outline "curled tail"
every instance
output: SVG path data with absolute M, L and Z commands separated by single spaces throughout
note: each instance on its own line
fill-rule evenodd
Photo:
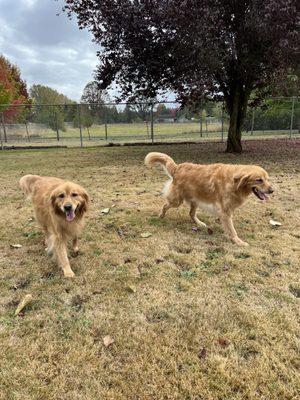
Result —
M 29 198 L 33 194 L 36 181 L 40 179 L 41 177 L 37 175 L 25 175 L 20 179 L 19 183 L 22 190 L 26 196 L 27 197 Z
M 145 158 L 145 164 L 150 167 L 154 165 L 161 165 L 167 174 L 168 176 L 173 177 L 177 167 L 177 165 L 171 157 L 163 153 L 155 152 L 150 152 Z

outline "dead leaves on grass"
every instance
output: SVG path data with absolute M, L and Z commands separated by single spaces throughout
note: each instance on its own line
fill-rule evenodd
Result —
M 153 235 L 149 232 L 144 232 L 139 235 L 143 238 L 148 238 L 152 236 Z
M 14 249 L 18 249 L 24 247 L 20 244 L 10 244 L 10 247 Z
M 223 348 L 225 348 L 229 346 L 230 342 L 230 341 L 225 338 L 218 338 L 218 339 L 217 343 Z
M 204 347 L 202 348 L 201 348 L 198 354 L 198 358 L 203 360 L 206 359 L 207 355 L 207 351 L 205 347 Z
M 269 223 L 272 227 L 278 227 L 283 225 L 279 222 L 272 219 L 271 220 L 270 218 Z
M 31 294 L 27 294 L 22 300 L 19 304 L 16 310 L 15 311 L 15 316 L 18 316 L 21 312 L 28 304 L 32 303 L 33 299 L 33 296 Z
M 103 343 L 105 347 L 108 347 L 112 345 L 115 341 L 110 335 L 107 335 L 103 337 Z

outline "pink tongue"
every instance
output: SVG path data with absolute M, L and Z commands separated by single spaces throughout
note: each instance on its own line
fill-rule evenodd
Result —
M 75 213 L 72 211 L 68 211 L 66 214 L 66 218 L 68 222 L 74 221 L 73 220 L 75 217 Z
M 264 197 L 263 201 L 264 203 L 268 201 L 269 199 L 269 197 L 265 194 L 264 193 Z

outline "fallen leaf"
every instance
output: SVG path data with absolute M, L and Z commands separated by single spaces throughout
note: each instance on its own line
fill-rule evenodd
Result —
M 205 359 L 207 355 L 207 351 L 206 348 L 202 348 L 202 350 L 201 348 L 198 354 L 198 357 L 201 359 Z
M 103 344 L 106 346 L 104 347 L 108 347 L 114 343 L 114 339 L 109 335 L 105 335 L 107 336 L 103 337 Z
M 105 208 L 101 210 L 101 214 L 108 214 L 110 212 L 110 208 Z
M 218 340 L 218 344 L 222 347 L 224 348 L 228 346 L 230 343 L 227 339 L 223 338 L 219 338 Z
M 22 245 L 20 244 L 10 244 L 10 247 L 12 248 L 19 249 L 17 248 L 22 248 Z
M 15 312 L 15 316 L 17 316 L 26 306 L 27 305 L 32 302 L 33 298 L 34 297 L 30 294 L 27 294 L 19 304 Z
M 275 227 L 278 226 L 279 226 L 283 225 L 279 222 L 272 219 L 270 220 L 269 221 L 270 225 Z
M 132 293 L 136 293 L 136 288 L 132 285 L 128 285 L 126 288 L 128 292 Z
M 143 238 L 148 238 L 153 235 L 149 232 L 144 232 L 143 234 L 142 232 L 140 236 Z
M 117 232 L 120 237 L 124 237 L 125 236 L 124 231 L 120 228 L 118 228 Z

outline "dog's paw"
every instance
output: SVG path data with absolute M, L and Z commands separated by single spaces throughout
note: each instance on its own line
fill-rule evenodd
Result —
M 45 250 L 48 255 L 53 255 L 53 249 L 48 247 L 46 247 Z
M 78 249 L 75 251 L 73 248 L 71 253 L 71 255 L 70 253 L 71 258 L 75 258 L 84 254 L 84 252 Z
M 75 275 L 73 271 L 71 270 L 67 271 L 64 271 L 64 276 L 68 278 L 73 278 Z
M 235 241 L 234 242 L 239 246 L 243 246 L 245 247 L 250 245 L 246 242 L 245 242 L 238 238 L 237 238 L 233 240 Z

